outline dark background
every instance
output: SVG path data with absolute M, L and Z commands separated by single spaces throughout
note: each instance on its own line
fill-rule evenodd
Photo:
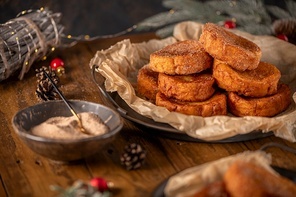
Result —
M 78 35 L 87 34 L 92 36 L 116 33 L 130 27 L 148 17 L 160 12 L 167 11 L 162 5 L 162 0 L 0 0 L 0 14 L 1 24 L 14 17 L 21 11 L 29 9 L 38 9 L 41 7 L 47 7 L 54 12 L 58 12 L 62 13 L 62 19 L 61 23 L 65 26 L 65 31 L 67 34 Z
M 93 36 L 111 34 L 119 32 L 126 29 L 148 17 L 152 16 L 158 13 L 169 10 L 162 6 L 162 0 L 0 0 L 0 23 L 2 24 L 14 17 L 23 10 L 32 9 L 38 9 L 41 7 L 47 7 L 54 12 L 58 12 L 62 13 L 62 19 L 61 23 L 65 26 L 64 34 L 70 34 L 75 36 L 82 35 L 88 35 Z M 284 4 L 284 0 L 266 0 L 265 4 L 276 4 L 280 6 Z

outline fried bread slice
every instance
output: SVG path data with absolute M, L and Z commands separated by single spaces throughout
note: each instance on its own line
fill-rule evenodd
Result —
M 150 55 L 150 67 L 154 72 L 164 73 L 172 75 L 186 75 L 200 72 L 209 68 L 212 66 L 213 59 L 203 48 L 199 42 L 195 40 L 186 40 L 184 41 L 180 41 L 176 43 L 169 45 L 158 51 L 154 52 Z
M 255 98 L 240 96 L 234 92 L 229 92 L 227 101 L 229 112 L 237 116 L 254 116 L 271 117 L 276 115 L 282 112 L 287 109 L 291 102 L 291 91 L 288 85 L 284 84 L 280 84 L 278 88 L 278 90 L 276 94 L 270 96 L 258 98 Z
M 287 197 L 291 197 L 295 196 L 296 192 L 296 184 L 290 180 L 286 178 L 279 175 L 274 174 L 269 171 L 261 166 L 252 162 L 247 162 L 239 160 L 232 164 L 226 172 L 223 179 L 225 183 L 226 189 L 231 196 L 235 196 L 246 197 L 254 196 L 263 197 L 268 196 Z
M 261 50 L 256 44 L 251 41 L 246 39 L 231 32 L 222 27 L 212 23 L 206 23 L 203 28 L 201 36 L 200 35 L 199 41 L 207 52 L 216 59 L 220 60 L 225 62 L 235 69 L 240 71 L 251 70 L 256 69 L 260 61 L 262 54 Z
M 215 93 L 212 97 L 205 101 L 199 102 L 190 102 L 182 101 L 175 99 L 170 99 L 160 92 L 158 92 L 156 96 L 156 105 L 164 107 L 171 111 L 182 113 L 188 115 L 193 115 L 207 117 L 217 115 L 226 115 L 227 113 L 227 105 L 226 96 L 223 94 L 219 93 Z
M 145 99 L 154 103 L 155 103 L 155 100 L 156 94 L 158 91 L 158 75 L 159 73 L 153 71 L 149 68 L 149 64 L 146 65 L 139 69 L 137 77 L 137 94 L 141 97 Z
M 229 65 L 225 63 L 215 59 L 213 66 L 213 76 L 216 80 L 218 86 L 224 90 L 239 93 L 237 94 L 252 97 L 262 97 L 274 94 L 277 92 L 277 88 L 278 84 L 281 74 L 279 70 L 273 65 L 269 63 L 264 62 L 260 62 L 257 68 L 253 70 L 241 71 L 235 70 Z
M 158 82 L 158 88 L 166 97 L 180 100 L 185 101 L 203 101 L 209 98 L 214 94 L 215 90 L 214 86 L 215 80 L 210 73 L 201 73 L 189 75 L 168 75 L 163 73 L 159 73 Z

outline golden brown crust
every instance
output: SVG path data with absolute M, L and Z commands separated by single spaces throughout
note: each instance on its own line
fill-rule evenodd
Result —
M 206 100 L 212 96 L 215 91 L 214 84 L 215 81 L 211 74 L 203 73 L 204 74 L 181 75 L 169 75 L 161 73 L 159 73 L 158 82 L 158 87 L 159 91 L 163 93 L 166 97 L 171 98 L 172 98 L 184 101 L 202 101 Z
M 238 71 L 229 66 L 229 65 L 218 60 L 215 60 L 213 67 L 213 76 L 216 80 L 219 87 L 227 91 L 231 91 L 236 92 L 241 95 L 252 97 L 262 97 L 274 94 L 277 92 L 277 87 L 281 74 L 279 70 L 273 65 L 265 62 L 260 62 L 257 68 L 253 70 L 245 71 Z
M 149 65 L 146 65 L 139 69 L 137 77 L 137 93 L 139 96 L 152 102 L 155 103 L 155 100 L 156 94 L 158 91 L 158 73 L 153 71 L 149 68 Z
M 226 115 L 227 113 L 226 97 L 225 95 L 220 93 L 216 93 L 209 99 L 205 101 L 201 102 L 187 102 L 174 99 L 168 99 L 165 95 L 160 92 L 158 92 L 156 96 L 156 105 L 160 106 L 165 107 L 170 111 L 178 112 L 181 113 L 189 115 L 193 115 L 207 117 L 217 115 Z
M 225 28 L 219 26 L 212 23 L 206 23 L 203 28 L 203 31 L 199 39 L 200 42 L 208 53 L 216 59 L 220 60 L 225 62 L 235 69 L 242 71 L 255 69 L 258 65 L 260 61 L 261 57 L 261 49 L 254 43 L 225 29 Z
M 211 67 L 213 59 L 208 53 L 204 50 L 199 42 L 195 40 L 186 40 L 184 41 L 180 41 L 176 43 L 170 45 L 160 50 L 155 52 L 150 55 L 150 67 L 153 71 L 173 75 L 186 75 L 200 72 L 207 69 Z
M 278 92 L 275 94 L 270 96 L 258 98 L 243 97 L 233 92 L 229 92 L 227 101 L 229 112 L 237 116 L 255 116 L 270 117 L 274 116 L 287 109 L 291 102 L 291 91 L 288 85 L 284 84 L 280 84 L 278 88 Z
M 281 176 L 277 176 L 268 171 L 264 168 L 251 162 L 237 161 L 233 164 L 232 164 L 225 174 L 224 179 L 226 189 L 230 194 L 230 196 L 250 197 L 251 196 L 264 197 L 269 196 L 286 197 L 290 197 L 295 196 L 296 192 L 296 184 L 289 180 Z

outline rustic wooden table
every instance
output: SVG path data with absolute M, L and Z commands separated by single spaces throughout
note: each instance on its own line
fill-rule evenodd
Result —
M 89 65 L 90 60 L 98 50 L 106 48 L 125 38 L 129 38 L 134 42 L 140 42 L 154 38 L 154 34 L 140 34 L 80 43 L 74 47 L 58 50 L 49 56 L 48 60 L 35 63 L 32 68 L 21 81 L 14 77 L 0 83 L 0 137 L 1 141 L 0 150 L 0 196 L 54 196 L 58 194 L 50 189 L 50 185 L 58 185 L 64 188 L 68 187 L 75 181 L 79 179 L 87 181 L 94 177 L 103 177 L 114 184 L 112 191 L 113 196 L 150 196 L 158 185 L 172 175 L 184 169 L 248 150 L 256 150 L 265 144 L 273 142 L 296 148 L 296 144 L 272 136 L 244 142 L 226 143 L 201 143 L 184 141 L 165 138 L 155 133 L 150 133 L 148 129 L 140 129 L 130 122 L 125 120 L 125 124 L 120 134 L 112 144 L 99 153 L 90 158 L 80 161 L 66 164 L 54 162 L 33 152 L 21 141 L 13 130 L 11 123 L 12 117 L 18 110 L 40 102 L 35 95 L 36 85 L 35 68 L 42 66 L 48 66 L 51 59 L 59 55 L 66 63 L 66 73 L 63 79 L 62 91 L 68 99 L 78 99 L 102 103 L 102 97 L 97 87 L 93 82 Z M 120 164 L 120 155 L 123 150 L 124 146 L 135 141 L 141 145 L 148 151 L 145 163 L 140 169 L 128 171 Z M 296 171 L 296 155 L 277 148 L 271 148 L 266 151 L 273 154 L 273 165 Z

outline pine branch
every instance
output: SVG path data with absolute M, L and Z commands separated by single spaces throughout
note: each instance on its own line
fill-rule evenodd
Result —
M 175 24 L 171 24 L 173 25 L 164 26 L 166 27 L 160 29 L 156 31 L 156 35 L 160 37 L 160 38 L 164 38 L 170 36 L 172 33 L 175 26 Z
M 136 25 L 138 26 L 137 29 L 138 31 L 155 29 L 168 25 L 180 22 L 185 20 L 189 20 L 193 18 L 192 17 L 187 11 L 181 10 L 182 11 L 174 12 L 165 12 L 155 15 L 144 20 L 138 24 Z
M 271 5 L 267 5 L 266 8 L 268 12 L 276 18 L 287 18 L 291 17 L 291 14 L 289 13 L 290 12 L 276 6 Z
M 259 35 L 270 35 L 274 32 L 272 32 L 272 27 L 270 25 L 258 24 L 248 24 L 250 25 L 246 25 L 238 27 L 237 29 L 243 31 L 256 35 L 256 34 Z
M 161 28 L 165 26 L 175 24 L 182 21 L 190 20 L 202 22 L 206 22 L 211 21 L 216 23 L 227 18 L 222 15 L 217 15 L 216 10 L 212 8 L 209 4 L 199 2 L 190 0 L 179 0 L 175 1 L 171 0 L 163 1 L 165 7 L 172 10 L 169 12 L 163 12 L 155 15 L 144 20 L 136 25 L 138 26 L 137 30 L 139 31 L 155 29 Z
M 287 9 L 292 17 L 296 18 L 296 2 L 293 0 L 285 0 L 286 6 Z
M 274 19 L 290 18 L 296 15 L 296 2 L 292 0 L 285 0 L 286 4 L 287 10 L 274 6 L 264 4 L 264 0 L 241 0 L 237 1 L 231 0 L 211 0 L 207 1 L 189 0 L 163 0 L 163 6 L 171 10 L 171 11 L 158 14 L 147 19 L 138 24 L 137 31 L 156 29 L 158 34 L 162 36 L 169 35 L 169 31 L 171 30 L 170 36 L 173 31 L 173 25 L 180 22 L 188 20 L 204 23 L 208 22 L 217 23 L 231 19 L 235 19 L 238 29 L 254 34 L 260 35 L 265 34 L 269 35 L 272 34 L 272 24 Z

